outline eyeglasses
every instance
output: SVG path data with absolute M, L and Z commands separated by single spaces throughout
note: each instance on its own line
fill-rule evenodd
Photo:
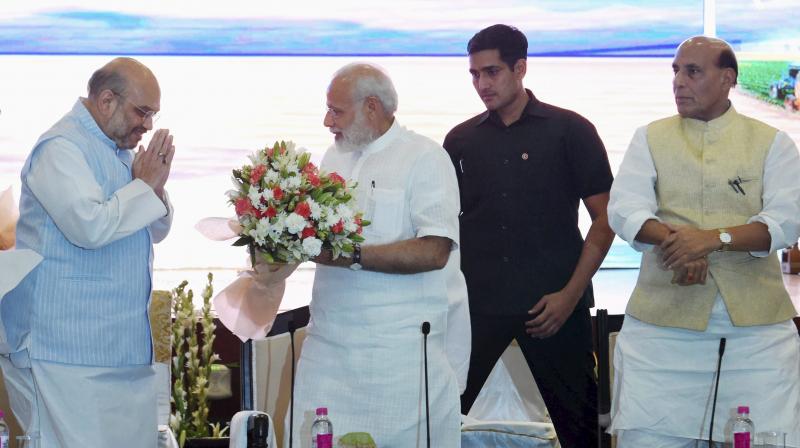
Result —
M 112 90 L 112 93 L 122 98 L 133 106 L 136 112 L 140 117 L 143 121 L 147 121 L 148 119 L 152 119 L 152 123 L 157 122 L 160 117 L 159 111 L 145 110 L 138 106 L 127 98 L 126 96 Z

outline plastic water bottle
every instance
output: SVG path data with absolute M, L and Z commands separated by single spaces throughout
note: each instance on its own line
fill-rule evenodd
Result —
M 333 448 L 333 426 L 327 415 L 328 413 L 326 407 L 321 407 L 316 409 L 316 417 L 311 428 L 312 448 Z
M 9 435 L 9 431 L 8 426 L 4 419 L 4 412 L 0 409 L 0 448 L 10 448 Z
M 738 414 L 733 424 L 732 431 L 733 448 L 750 448 L 753 441 L 753 436 L 755 432 L 753 421 L 749 417 L 749 406 L 740 406 L 736 409 Z

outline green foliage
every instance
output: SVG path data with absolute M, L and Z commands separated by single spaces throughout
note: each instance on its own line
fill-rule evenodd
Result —
M 769 93 L 770 85 L 774 82 L 780 80 L 789 61 L 740 61 L 739 66 L 739 73 L 738 80 L 740 87 L 749 92 L 755 94 L 758 98 L 773 104 L 779 105 L 783 105 L 783 100 L 773 99 L 769 97 Z
M 211 436 L 213 432 L 220 433 L 225 431 L 219 429 L 219 425 L 210 425 L 207 418 L 209 410 L 207 392 L 213 363 L 219 359 L 212 348 L 215 337 L 214 332 L 216 328 L 211 311 L 211 300 L 213 293 L 213 275 L 208 273 L 208 282 L 202 294 L 203 308 L 196 313 L 192 300 L 194 295 L 191 289 L 185 290 L 188 282 L 184 281 L 176 288 L 172 290 L 172 311 L 174 318 L 172 329 L 172 345 L 173 357 L 171 366 L 173 382 L 172 395 L 171 399 L 173 410 L 169 423 L 182 448 L 187 438 Z M 201 335 L 198 339 L 198 325 Z

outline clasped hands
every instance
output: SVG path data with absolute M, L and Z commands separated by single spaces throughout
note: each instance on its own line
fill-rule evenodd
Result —
M 173 143 L 173 136 L 169 134 L 169 129 L 158 129 L 154 134 L 146 150 L 141 144 L 136 152 L 133 162 L 132 171 L 134 179 L 140 179 L 149 185 L 160 198 L 164 201 L 164 187 L 170 173 L 171 165 L 175 150 Z
M 668 235 L 662 242 L 659 247 L 661 254 L 661 261 L 664 268 L 673 271 L 672 283 L 684 286 L 696 284 L 705 284 L 708 273 L 708 262 L 707 255 L 720 247 L 719 235 L 717 230 L 702 230 L 691 226 L 662 223 L 669 231 Z

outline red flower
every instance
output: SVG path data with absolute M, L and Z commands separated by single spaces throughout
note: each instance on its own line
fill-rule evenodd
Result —
M 250 178 L 250 182 L 253 186 L 259 183 L 263 177 L 267 169 L 265 165 L 261 164 L 253 168 L 251 172 Z
M 308 227 L 304 228 L 301 235 L 301 239 L 306 239 L 304 238 L 312 237 L 316 235 L 316 230 L 312 227 Z
M 344 229 L 344 224 L 342 220 L 340 220 L 340 221 L 331 227 L 331 231 L 335 234 L 341 234 Z
M 314 187 L 318 187 L 322 184 L 318 176 L 314 173 L 308 173 L 307 172 L 306 177 L 309 183 L 310 184 Z
M 304 174 L 310 175 L 312 174 L 316 175 L 317 169 L 317 168 L 313 163 L 309 162 L 303 167 L 302 172 Z
M 281 189 L 281 188 L 277 186 L 273 188 L 273 195 L 274 199 L 280 201 L 283 197 L 284 193 Z
M 358 235 L 362 234 L 363 229 L 362 224 L 362 220 L 361 216 L 356 216 L 354 219 L 355 224 L 358 226 L 356 232 Z
M 294 212 L 304 218 L 308 219 L 311 213 L 310 205 L 306 202 L 299 202 L 295 207 L 295 208 Z
M 248 198 L 240 198 L 235 201 L 235 206 L 236 212 L 238 216 L 242 216 L 248 214 L 252 214 L 255 210 Z
M 342 187 L 345 187 L 345 179 L 341 177 L 341 176 L 334 172 L 328 175 L 328 179 L 332 182 L 341 184 Z
M 269 206 L 265 212 L 264 211 L 264 215 L 268 217 L 268 218 L 272 218 L 276 216 L 277 215 L 277 211 L 273 206 Z

